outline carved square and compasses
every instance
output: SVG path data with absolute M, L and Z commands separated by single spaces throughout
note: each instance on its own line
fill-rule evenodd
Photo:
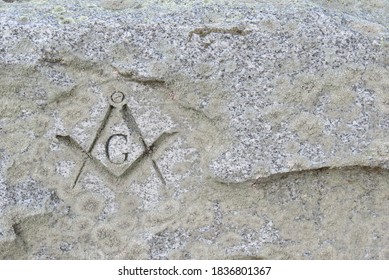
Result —
M 79 171 L 73 183 L 73 188 L 76 186 L 87 163 L 91 163 L 97 168 L 108 175 L 118 179 L 127 178 L 132 171 L 145 160 L 149 160 L 164 185 L 166 183 L 156 162 L 152 157 L 154 152 L 167 138 L 175 133 L 163 133 L 150 145 L 147 144 L 127 104 L 124 93 L 117 91 L 110 96 L 109 101 L 110 104 L 103 120 L 93 140 L 88 149 L 82 148 L 78 142 L 68 135 L 56 135 L 56 138 L 71 148 L 82 154 L 82 163 Z

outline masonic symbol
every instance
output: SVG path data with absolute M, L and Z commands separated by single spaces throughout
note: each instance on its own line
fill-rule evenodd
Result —
M 86 164 L 90 162 L 103 172 L 118 179 L 127 177 L 138 165 L 148 159 L 164 185 L 166 183 L 155 160 L 151 157 L 155 150 L 170 136 L 177 132 L 167 133 L 162 133 L 152 144 L 148 145 L 145 141 L 141 131 L 138 126 L 126 103 L 125 95 L 121 92 L 117 91 L 110 96 L 109 101 L 110 105 L 100 126 L 97 131 L 96 135 L 88 149 L 84 149 L 70 135 L 56 135 L 57 139 L 77 151 L 82 153 L 83 157 L 82 164 L 73 184 L 74 189 Z

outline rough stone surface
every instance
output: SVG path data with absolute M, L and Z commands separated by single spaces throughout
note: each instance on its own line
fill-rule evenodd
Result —
M 383 0 L 361 1 L 156 1 L 118 0 L 87 1 L 32 0 L 28 1 L 0 1 L 0 259 L 7 259 L 389 259 L 389 60 L 389 3 Z

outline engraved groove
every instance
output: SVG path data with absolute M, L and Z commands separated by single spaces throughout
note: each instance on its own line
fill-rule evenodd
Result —
M 159 168 L 156 162 L 154 162 L 156 161 L 152 159 L 152 163 L 155 170 L 157 174 L 163 185 L 166 185 L 166 181 L 163 176 L 162 173 Z
M 100 171 L 105 172 L 112 178 L 110 179 L 115 179 L 115 180 L 119 177 L 112 172 L 100 161 L 94 157 L 91 157 L 91 161 L 97 169 L 98 168 Z
M 137 167 L 139 165 L 148 157 L 148 155 L 145 151 L 143 154 L 139 156 L 136 160 L 132 162 L 130 166 L 126 169 L 125 170 L 118 178 L 123 179 L 127 178 Z
M 71 137 L 70 136 L 56 135 L 56 138 L 60 141 L 62 142 L 67 146 L 76 151 L 81 151 L 85 157 L 84 156 L 84 160 L 87 156 L 89 158 L 93 157 L 88 152 L 84 151 L 82 147 Z
M 162 146 L 163 142 L 167 141 L 166 140 L 172 136 L 176 135 L 178 132 L 174 131 L 176 132 L 165 132 L 160 135 L 148 149 L 149 153 L 151 152 L 153 153 L 158 150 L 159 147 Z
M 78 173 L 74 182 L 72 186 L 72 188 L 76 188 L 75 187 L 77 184 L 83 170 L 86 164 L 87 159 L 86 161 L 85 159 Z
M 104 117 L 102 121 L 102 123 L 99 128 L 90 147 L 88 150 L 88 153 L 90 153 L 93 149 L 97 141 L 106 125 L 108 121 L 109 117 L 110 117 L 112 112 L 113 106 L 110 105 L 105 116 Z
M 146 151 L 148 148 L 148 147 L 144 140 L 144 138 L 140 129 L 137 124 L 135 119 L 132 114 L 129 107 L 125 104 L 122 109 L 121 111 L 123 118 L 127 124 L 128 127 L 131 128 L 138 134 L 139 138 L 139 139 L 142 143 Z

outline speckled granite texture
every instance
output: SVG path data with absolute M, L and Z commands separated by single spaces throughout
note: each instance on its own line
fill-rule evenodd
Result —
M 0 1 L 0 259 L 369 259 L 389 259 L 389 85 L 389 3 L 385 1 L 157 1 L 113 0 L 91 1 Z

